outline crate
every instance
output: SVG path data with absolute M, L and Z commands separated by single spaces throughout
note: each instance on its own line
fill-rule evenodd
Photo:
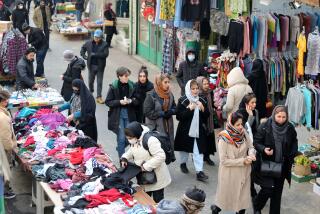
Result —
M 311 180 L 316 178 L 316 175 L 315 174 L 311 174 L 307 176 L 302 176 L 296 175 L 293 171 L 292 173 L 292 180 L 296 181 L 298 183 L 309 182 Z
M 311 167 L 309 166 L 295 165 L 294 168 L 294 173 L 297 175 L 302 176 L 306 176 L 311 174 Z

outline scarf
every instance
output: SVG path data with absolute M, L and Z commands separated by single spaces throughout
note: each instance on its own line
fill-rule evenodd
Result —
M 170 94 L 170 89 L 166 90 L 165 91 L 162 87 L 161 75 L 159 74 L 158 74 L 155 79 L 155 85 L 154 87 L 155 91 L 160 98 L 163 99 L 163 103 L 162 108 L 163 111 L 167 111 L 169 110 Z
M 287 118 L 287 120 L 284 124 L 280 125 L 275 121 L 275 115 L 280 111 L 278 111 L 281 107 L 286 114 L 288 119 L 288 114 L 287 109 L 285 106 L 279 105 L 275 107 L 272 114 L 272 123 L 271 121 L 272 128 L 272 132 L 275 142 L 275 161 L 278 162 L 282 162 L 282 156 L 283 156 L 282 152 L 283 148 L 283 144 L 286 143 L 286 137 L 289 123 Z
M 223 131 L 219 133 L 219 137 L 221 137 L 224 141 L 234 145 L 237 147 L 240 147 L 241 143 L 242 145 L 244 141 L 243 141 L 245 134 L 243 129 L 240 133 L 233 125 L 232 125 L 230 121 L 231 120 L 231 116 L 230 118 L 226 125 L 226 129 Z
M 186 211 L 186 214 L 196 214 L 200 213 L 201 209 L 205 206 L 205 204 L 204 202 L 200 202 L 192 199 L 188 197 L 188 196 L 184 194 L 182 197 L 181 204 L 185 207 Z
M 211 90 L 205 91 L 203 89 L 203 80 L 205 79 L 209 80 L 208 79 L 202 76 L 199 77 L 198 76 L 196 80 L 199 86 L 200 90 L 200 94 L 207 99 L 208 111 L 209 109 L 210 115 L 207 121 L 207 126 L 209 130 L 210 133 L 214 131 L 214 114 L 213 101 L 211 93 Z
M 195 138 L 199 138 L 199 132 L 200 114 L 200 110 L 198 106 L 194 109 L 194 112 L 191 124 L 189 131 L 189 136 Z M 197 103 L 199 100 L 199 96 L 194 97 L 191 92 L 191 80 L 189 80 L 186 85 L 185 88 L 185 92 L 186 96 L 190 103 Z

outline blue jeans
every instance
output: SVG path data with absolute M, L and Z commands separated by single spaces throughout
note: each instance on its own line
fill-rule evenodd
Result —
M 119 129 L 117 137 L 117 148 L 116 148 L 120 159 L 125 152 L 125 149 L 128 144 L 124 131 L 124 130 L 127 126 L 129 122 L 128 113 L 127 109 L 125 108 L 121 108 L 120 112 L 119 125 Z
M 81 22 L 82 14 L 83 13 L 79 10 L 76 10 L 76 12 L 77 22 Z
M 48 49 L 46 48 L 45 48 L 38 50 L 36 53 L 36 59 L 37 65 L 36 72 L 36 76 L 43 76 L 44 74 L 44 62 L 47 52 Z

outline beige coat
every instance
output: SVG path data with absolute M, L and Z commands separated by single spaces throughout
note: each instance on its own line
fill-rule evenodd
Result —
M 250 181 L 251 165 L 244 165 L 244 161 L 246 156 L 249 149 L 253 149 L 253 145 L 251 141 L 246 141 L 238 148 L 234 145 L 227 142 L 220 138 L 218 142 L 218 147 L 220 163 L 219 166 L 218 179 L 218 183 L 216 195 L 216 205 L 223 210 L 225 210 L 237 212 L 243 209 L 249 208 L 251 204 L 250 187 Z M 249 139 L 247 132 L 246 134 L 246 139 Z
M 33 19 L 34 23 L 36 27 L 41 29 L 44 30 L 43 28 L 44 28 L 43 20 L 40 6 L 39 6 L 34 10 Z M 45 9 L 46 11 L 46 16 L 48 24 L 49 29 L 51 25 L 51 14 L 50 9 L 47 5 Z
M 3 146 L 6 152 L 11 151 L 17 146 L 16 138 L 13 129 L 11 117 L 8 111 L 5 109 L 1 107 L 0 108 L 0 142 Z
M 252 92 L 251 88 L 248 84 L 249 82 L 245 77 L 241 68 L 237 67 L 234 67 L 230 72 L 227 77 L 227 81 L 229 89 L 228 90 L 227 100 L 225 105 L 223 107 L 223 111 L 227 113 L 227 115 L 234 112 L 238 110 L 239 106 L 240 103 L 245 95 Z
M 142 144 L 142 139 L 144 135 L 149 130 L 146 126 L 142 126 L 144 130 L 140 139 L 138 143 L 130 146 L 127 152 L 123 154 L 122 158 L 126 158 L 129 161 L 133 161 L 136 165 L 141 166 L 142 162 L 145 161 L 143 165 L 144 169 L 148 171 L 154 170 L 158 181 L 154 184 L 148 185 L 143 186 L 146 192 L 154 191 L 162 189 L 168 186 L 171 182 L 171 177 L 167 166 L 165 162 L 165 157 L 166 159 L 165 153 L 161 147 L 160 142 L 154 137 L 150 137 L 148 141 L 149 150 L 152 156 L 150 156 L 149 152 L 143 148 Z

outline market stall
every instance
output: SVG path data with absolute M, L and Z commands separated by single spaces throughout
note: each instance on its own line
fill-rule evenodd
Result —
M 61 14 L 54 18 L 54 25 L 57 30 L 61 35 L 68 36 L 88 36 L 89 31 L 88 30 L 85 26 L 83 26 L 81 22 L 77 22 L 75 16 L 73 15 L 69 15 Z
M 14 130 L 18 141 L 18 147 L 15 152 L 16 158 L 26 172 L 31 173 L 33 177 L 32 188 L 32 201 L 37 207 L 37 214 L 44 214 L 44 208 L 48 206 L 55 206 L 55 213 L 73 213 L 77 210 L 95 211 L 97 213 L 131 213 L 135 210 L 139 210 L 143 213 L 155 213 L 154 202 L 141 188 L 135 187 L 128 177 L 125 171 L 118 171 L 108 154 L 105 153 L 100 145 L 90 138 L 84 136 L 83 132 L 69 125 L 64 115 L 47 108 L 35 108 L 24 107 L 13 115 Z M 30 103 L 34 106 L 44 105 L 44 103 L 37 102 L 41 96 L 43 100 L 50 96 L 50 99 L 44 102 L 48 105 L 52 105 L 60 101 L 56 95 L 56 91 L 50 88 L 43 91 L 27 92 L 32 98 Z M 13 92 L 13 98 L 9 100 L 11 104 L 16 103 L 25 104 L 23 96 L 18 95 L 18 92 Z

